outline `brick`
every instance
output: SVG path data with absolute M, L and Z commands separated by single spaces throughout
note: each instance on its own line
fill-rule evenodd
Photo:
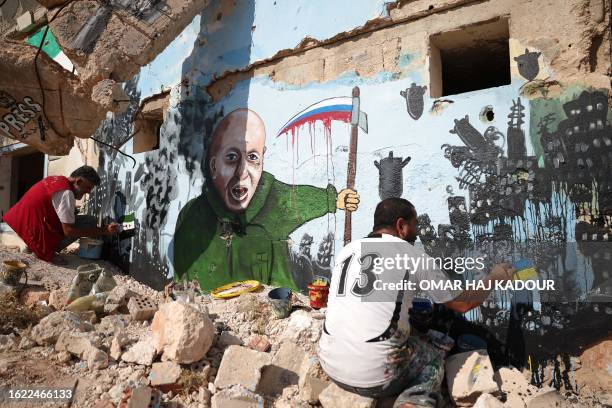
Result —
M 268 341 L 267 337 L 260 335 L 255 334 L 250 336 L 247 340 L 246 346 L 254 350 L 262 352 L 266 352 L 270 350 L 271 346 L 270 342 Z
M 176 390 L 180 388 L 178 381 L 181 375 L 182 370 L 179 364 L 172 362 L 157 362 L 159 363 L 154 363 L 148 377 L 150 381 L 151 386 L 159 389 L 163 392 L 166 393 L 172 390 Z
M 119 404 L 119 407 L 124 408 L 146 408 L 159 406 L 161 399 L 161 391 L 153 389 L 147 386 L 141 386 L 136 388 L 129 390 L 124 394 L 123 401 L 127 400 L 126 404 L 123 402 Z
M 320 395 L 319 399 L 323 408 L 351 407 L 352 408 L 374 408 L 375 404 L 375 399 L 364 397 L 344 390 L 333 383 L 326 387 Z
M 498 386 L 494 379 L 494 372 L 489 358 L 485 350 L 477 350 L 453 355 L 448 358 L 446 364 L 446 377 L 450 394 L 452 398 L 457 406 L 469 406 L 473 405 L 481 394 L 486 393 L 494 393 L 498 391 Z
M 224 353 L 214 384 L 218 388 L 228 388 L 234 385 L 241 385 L 251 391 L 255 391 L 261 378 L 261 373 L 263 366 L 271 364 L 272 357 L 267 353 L 263 353 L 241 346 L 229 346 Z
M 143 297 L 133 297 L 129 299 L 128 305 L 128 309 L 133 320 L 136 321 L 142 321 L 151 319 L 155 314 L 157 310 L 157 306 L 151 301 Z

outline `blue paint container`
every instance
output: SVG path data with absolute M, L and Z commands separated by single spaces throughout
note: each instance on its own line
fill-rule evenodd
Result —
M 80 246 L 79 249 L 79 257 L 87 259 L 100 259 L 102 252 L 104 242 L 101 240 L 90 238 L 81 238 L 79 241 Z

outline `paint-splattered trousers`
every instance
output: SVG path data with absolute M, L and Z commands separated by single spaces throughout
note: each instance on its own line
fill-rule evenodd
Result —
M 393 406 L 395 408 L 428 407 L 437 407 L 441 402 L 440 388 L 444 375 L 444 360 L 439 350 L 428 342 L 416 337 L 409 337 L 407 341 L 400 347 L 396 349 L 389 356 L 389 362 L 397 366 L 398 375 L 388 383 L 377 387 L 367 388 L 354 387 L 339 383 L 336 384 L 346 390 L 366 397 L 377 398 L 391 397 L 399 394 Z

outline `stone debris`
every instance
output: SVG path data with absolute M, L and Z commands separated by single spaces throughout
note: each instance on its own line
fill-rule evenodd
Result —
M 38 303 L 43 301 L 46 305 L 51 293 L 42 287 L 27 287 L 20 293 L 20 297 L 19 301 L 25 305 L 30 306 Z
M 108 355 L 100 349 L 102 343 L 102 339 L 100 333 L 90 332 L 64 332 L 59 337 L 55 345 L 55 350 L 68 352 L 87 362 L 88 369 L 101 369 L 108 367 Z
M 270 342 L 268 340 L 265 336 L 254 334 L 247 339 L 246 346 L 257 351 L 266 352 L 270 350 L 271 346 Z
M 270 364 L 272 359 L 270 354 L 256 351 L 242 346 L 229 346 L 224 353 L 214 384 L 218 388 L 228 388 L 234 385 L 240 385 L 251 391 L 256 391 L 262 376 L 262 370 L 264 366 Z
M 128 302 L 132 297 L 137 296 L 137 293 L 126 287 L 127 286 L 119 285 L 113 288 L 109 293 L 106 299 L 104 307 L 104 313 L 111 314 L 121 312 L 127 313 L 127 306 Z
M 490 394 L 485 393 L 480 395 L 473 406 L 473 408 L 504 408 L 504 404 L 499 400 Z M 508 402 L 507 407 L 523 407 L 523 405 L 513 405 Z
M 472 406 L 482 393 L 494 393 L 498 391 L 498 386 L 493 377 L 494 373 L 491 362 L 487 354 L 486 350 L 476 350 L 452 355 L 447 358 L 445 370 L 449 391 L 453 400 L 457 406 Z
M 151 337 L 147 337 L 142 339 L 130 347 L 126 352 L 121 355 L 121 359 L 126 362 L 130 363 L 134 363 L 146 366 L 150 366 L 153 362 L 158 353 Z
M 180 388 L 178 381 L 181 375 L 182 370 L 179 364 L 172 362 L 158 362 L 153 364 L 152 368 L 148 377 L 151 386 L 158 388 L 164 392 L 167 392 L 171 390 L 176 390 Z
M 63 332 L 80 331 L 90 331 L 94 329 L 93 325 L 91 323 L 84 321 L 75 313 L 67 311 L 56 311 L 43 318 L 32 330 L 31 337 L 38 345 L 50 345 L 54 344 Z
M 523 373 L 512 367 L 503 367 L 494 373 L 494 379 L 498 385 L 500 390 L 506 395 L 506 405 L 521 407 L 525 406 L 526 400 L 530 398 L 538 392 L 538 388 L 529 384 Z
M 319 397 L 320 402 L 323 408 L 374 408 L 377 402 L 372 398 L 364 397 L 344 390 L 335 384 L 333 382 L 322 391 Z
M 171 360 L 183 364 L 193 363 L 203 358 L 211 347 L 214 337 L 215 329 L 209 317 L 194 306 L 175 301 L 163 304 L 155 314 L 151 327 L 156 348 L 162 355 L 162 360 Z
M 63 309 L 72 274 L 61 270 L 57 281 L 47 281 L 42 285 L 48 292 L 49 309 L 56 309 L 31 328 L 22 328 L 13 333 L 0 335 L 0 353 L 21 353 L 26 361 L 32 354 L 51 360 L 60 377 L 78 377 L 82 387 L 88 387 L 74 406 L 115 407 L 251 407 L 296 408 L 323 407 L 375 407 L 377 401 L 344 391 L 332 382 L 322 370 L 315 350 L 324 320 L 324 311 L 312 311 L 303 307 L 296 308 L 287 319 L 275 319 L 266 300 L 269 287 L 231 299 L 216 300 L 207 295 L 196 295 L 193 303 L 176 301 L 124 275 L 115 272 L 116 287 L 107 293 L 103 309 L 97 313 L 93 311 L 71 312 Z M 567 401 L 555 389 L 540 389 L 529 384 L 524 374 L 511 367 L 501 367 L 494 373 L 486 351 L 480 351 L 451 355 L 447 360 L 447 380 L 450 395 L 458 406 L 472 405 L 478 408 L 533 408 L 563 405 Z M 159 305 L 157 312 L 143 320 L 127 306 L 135 299 L 147 299 L 152 305 Z M 580 371 L 596 359 L 585 353 Z M 378 406 L 393 406 L 393 397 L 378 401 Z M 36 271 L 47 280 L 52 274 L 47 270 Z M 297 297 L 302 304 L 307 304 L 307 298 L 298 292 Z M 39 298 L 34 301 L 37 308 L 46 301 Z M 596 353 L 606 358 L 605 347 Z M 45 292 L 33 289 L 29 296 Z
M 549 408 L 553 407 L 560 408 L 570 407 L 571 405 L 566 402 L 561 396 L 554 388 L 546 387 L 537 391 L 537 394 L 530 397 L 526 399 L 526 408 Z
M 212 396 L 211 403 L 212 408 L 260 408 L 264 406 L 264 401 L 261 396 L 240 385 L 235 385 L 230 388 L 220 391 Z

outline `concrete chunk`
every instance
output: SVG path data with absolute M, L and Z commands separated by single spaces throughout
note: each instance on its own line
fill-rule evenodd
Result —
M 182 364 L 188 364 L 201 360 L 209 350 L 213 342 L 215 331 L 214 326 L 208 315 L 187 304 L 176 301 L 162 304 L 153 319 L 151 326 L 155 347 L 162 355 L 164 361 L 170 360 Z
M 54 344 L 63 332 L 90 331 L 94 328 L 92 324 L 81 319 L 75 313 L 67 311 L 56 311 L 43 318 L 32 330 L 30 336 L 38 345 L 50 345 Z
M 156 349 L 151 338 L 147 337 L 148 338 L 142 339 L 130 347 L 126 352 L 121 355 L 121 359 L 126 362 L 129 362 L 147 366 L 150 366 L 157 355 Z
M 178 389 L 180 387 L 178 383 L 182 370 L 179 364 L 172 362 L 157 362 L 159 363 L 154 363 L 148 377 L 150 381 L 150 385 L 159 389 L 165 393 L 169 391 Z
M 251 391 L 255 391 L 260 381 L 262 373 L 261 372 L 263 367 L 270 364 L 272 359 L 269 354 L 256 351 L 245 347 L 232 345 L 227 348 L 224 354 L 214 383 L 217 388 L 228 388 L 234 385 L 241 385 Z
M 327 386 L 319 396 L 319 400 L 323 408 L 374 408 L 376 401 L 372 398 L 364 397 L 344 390 L 335 384 L 331 383 L 328 387 Z
M 264 402 L 263 398 L 242 386 L 237 385 L 216 393 L 212 396 L 211 403 L 211 408 L 260 408 L 264 406 Z
M 485 350 L 474 351 L 456 354 L 449 357 L 446 363 L 446 377 L 450 394 L 452 398 L 458 406 L 469 406 L 473 405 L 481 394 L 486 393 L 493 393 L 498 391 L 498 386 L 493 377 L 494 373 L 491 362 Z

